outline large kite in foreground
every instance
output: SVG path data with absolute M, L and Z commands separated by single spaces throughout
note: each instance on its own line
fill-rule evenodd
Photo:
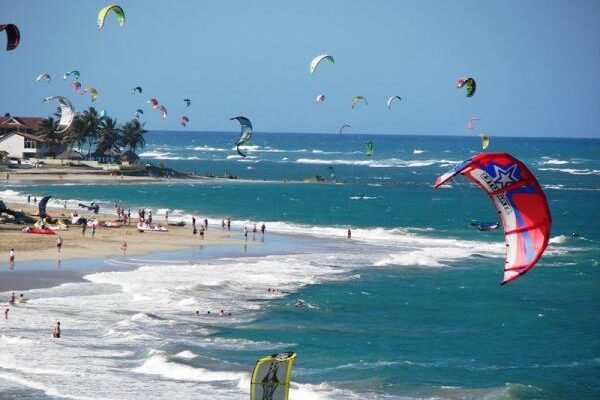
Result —
M 5 31 L 7 36 L 7 41 L 6 50 L 8 51 L 16 49 L 18 47 L 20 40 L 20 32 L 17 26 L 13 24 L 0 24 L 0 32 Z
M 288 400 L 292 369 L 296 354 L 295 352 L 285 352 L 263 357 L 257 361 L 251 376 L 251 400 Z
M 239 138 L 235 143 L 236 149 L 238 154 L 243 157 L 246 157 L 246 155 L 240 151 L 239 147 L 251 140 L 253 131 L 252 125 L 249 119 L 245 117 L 240 116 L 230 118 L 230 120 L 236 120 L 240 123 L 241 129 L 241 133 Z
M 486 192 L 492 201 L 500 217 L 505 235 L 506 251 L 503 284 L 516 279 L 531 269 L 538 261 L 547 247 L 551 228 L 551 216 L 545 195 L 535 177 L 522 162 L 506 153 L 481 153 L 458 164 L 450 171 L 438 177 L 434 184 L 436 189 L 460 173 L 475 183 Z
M 46 98 L 42 101 L 47 102 L 55 100 L 59 103 L 60 111 L 60 117 L 56 132 L 59 133 L 66 131 L 69 127 L 74 119 L 75 113 L 74 109 L 70 101 L 66 97 L 60 96 L 51 96 Z
M 115 14 L 121 28 L 125 22 L 125 14 L 122 8 L 117 5 L 112 4 L 104 7 L 100 10 L 97 16 L 97 23 L 98 29 L 102 29 L 104 25 L 107 15 L 111 10 Z
M 332 64 L 336 63 L 335 62 L 333 57 L 329 55 L 319 55 L 315 57 L 314 57 L 311 62 L 309 68 L 310 74 L 314 74 L 318 65 L 323 61 L 326 60 L 330 62 Z

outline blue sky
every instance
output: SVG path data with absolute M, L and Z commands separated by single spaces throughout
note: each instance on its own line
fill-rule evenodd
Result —
M 240 131 L 232 116 L 245 115 L 251 119 L 256 132 L 335 132 L 342 123 L 352 124 L 354 132 L 401 134 L 449 134 L 464 135 L 484 132 L 498 136 L 600 137 L 600 1 L 425 1 L 362 0 L 246 1 L 120 1 L 128 19 L 122 29 L 111 14 L 102 30 L 96 30 L 97 10 L 109 3 L 89 0 L 5 0 L 0 3 L 0 23 L 15 23 L 21 30 L 21 45 L 13 51 L 0 50 L 0 111 L 23 116 L 50 115 L 55 109 L 41 100 L 48 95 L 66 95 L 80 111 L 92 105 L 123 122 L 132 118 L 137 107 L 143 109 L 147 128 L 165 130 Z M 82 85 L 96 87 L 101 95 L 93 105 L 88 96 L 76 95 L 62 77 L 65 70 L 80 69 Z M 470 76 L 477 80 L 477 92 L 473 98 L 465 98 L 464 91 L 454 88 L 457 77 Z M 309 61 L 318 54 L 331 54 L 336 60 L 335 66 L 322 64 L 313 77 L 308 72 Z M 145 102 L 155 96 L 170 112 L 165 121 Z M 350 109 L 353 95 L 364 95 L 370 104 Z M 388 110 L 385 103 L 389 96 L 398 94 L 404 99 Z M 474 132 L 466 130 L 466 121 L 472 117 L 482 118 Z M 51 83 L 34 82 L 37 75 L 47 71 L 53 78 Z M 178 124 L 182 114 L 191 118 L 187 129 Z M 130 95 L 131 87 L 143 86 L 143 95 Z M 325 94 L 327 100 L 318 106 L 313 101 L 318 94 Z M 183 98 L 192 98 L 192 107 L 186 108 Z

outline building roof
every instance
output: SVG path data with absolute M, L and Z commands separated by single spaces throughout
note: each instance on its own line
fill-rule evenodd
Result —
M 57 159 L 61 159 L 66 160 L 64 159 L 75 160 L 81 160 L 84 158 L 82 154 L 74 150 L 70 150 L 68 149 L 56 156 Z
M 45 143 L 50 143 L 49 141 L 40 137 L 36 135 L 24 132 L 13 131 L 13 132 L 8 133 L 5 135 L 1 135 L 0 133 L 0 141 L 3 141 L 4 139 L 9 137 L 14 134 L 14 135 L 18 135 L 23 137 L 27 139 L 30 139 L 36 142 Z
M 9 117 L 0 117 L 0 129 L 6 130 L 10 129 L 31 131 L 37 131 L 40 125 L 44 118 L 36 117 L 17 117 L 11 116 Z

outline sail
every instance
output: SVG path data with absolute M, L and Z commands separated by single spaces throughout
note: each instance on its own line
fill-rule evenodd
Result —
M 262 357 L 257 361 L 251 377 L 251 400 L 288 400 L 289 390 L 289 386 L 291 378 L 291 373 L 296 354 L 295 352 L 284 352 Z

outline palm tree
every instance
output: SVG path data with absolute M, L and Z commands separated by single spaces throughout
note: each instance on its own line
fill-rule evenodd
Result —
M 84 126 L 85 137 L 88 143 L 88 159 L 91 153 L 91 149 L 92 145 L 96 142 L 98 138 L 98 134 L 99 126 L 102 117 L 100 117 L 97 111 L 94 107 L 91 107 L 87 110 L 85 110 L 82 116 L 82 119 Z
M 67 144 L 69 148 L 73 148 L 76 144 L 80 152 L 86 139 L 86 135 L 85 124 L 81 114 L 77 114 L 68 130 L 63 133 L 63 143 Z
M 101 154 L 109 150 L 119 150 L 119 144 L 121 139 L 120 134 L 121 130 L 118 126 L 116 119 L 113 119 L 109 117 L 104 117 L 100 120 L 98 134 L 97 152 Z
M 38 131 L 39 137 L 53 143 L 61 142 L 62 138 L 62 134 L 57 132 L 56 131 L 58 127 L 58 121 L 51 117 L 42 120 L 39 125 Z
M 140 123 L 137 119 L 133 119 L 125 124 L 122 129 L 121 144 L 124 146 L 128 147 L 130 151 L 135 152 L 139 148 L 143 148 L 145 145 L 145 140 L 144 135 L 148 131 L 144 129 L 144 124 L 140 124 Z

